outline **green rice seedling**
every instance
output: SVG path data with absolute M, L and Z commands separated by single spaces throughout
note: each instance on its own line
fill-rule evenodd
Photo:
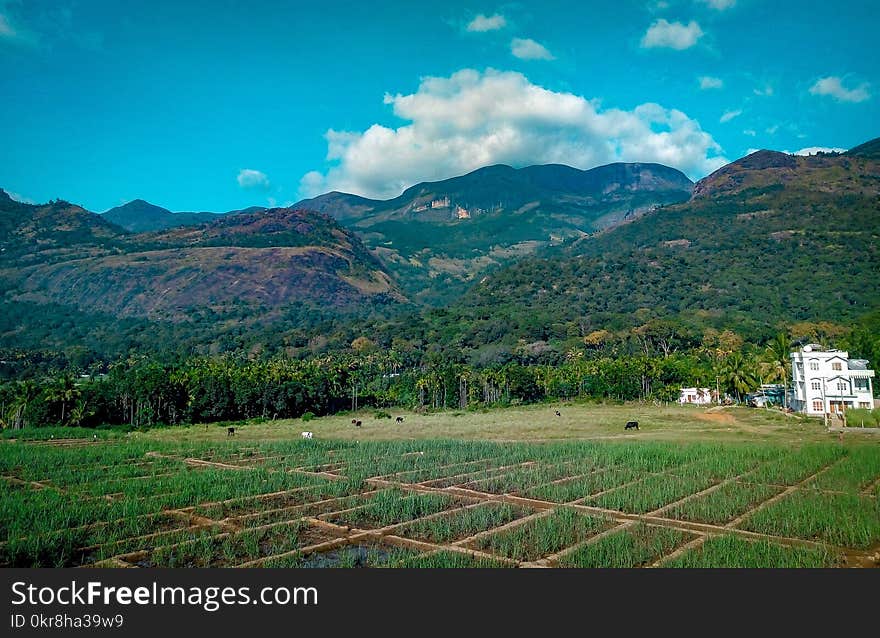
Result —
M 675 558 L 662 564 L 663 567 L 678 568 L 823 568 L 836 566 L 840 559 L 823 548 L 792 547 L 773 543 L 764 539 L 752 541 L 730 534 L 708 538 L 699 548 L 692 548 Z
M 445 510 L 455 505 L 453 498 L 444 494 L 427 493 L 411 494 L 395 489 L 381 491 L 373 496 L 367 504 L 357 509 L 335 515 L 330 518 L 332 522 L 355 527 L 371 528 L 382 527 L 419 518 Z
M 488 504 L 454 510 L 450 514 L 425 520 L 416 521 L 395 531 L 396 535 L 437 543 L 445 543 L 463 539 L 493 528 L 501 526 L 529 514 L 531 510 L 506 504 L 486 503 Z
M 746 529 L 772 535 L 824 541 L 838 546 L 863 549 L 874 546 L 880 539 L 880 503 L 876 498 L 847 494 L 826 494 L 807 491 L 798 491 L 749 516 L 740 526 Z
M 532 561 L 555 553 L 564 548 L 584 540 L 608 527 L 606 518 L 583 514 L 569 508 L 558 508 L 549 515 L 531 520 L 519 526 L 488 536 L 480 538 L 477 542 L 477 548 L 505 557 L 523 561 Z
M 871 446 L 851 449 L 845 458 L 815 479 L 807 483 L 805 487 L 812 489 L 824 490 L 845 491 L 855 493 L 880 479 L 880 447 Z
M 841 458 L 846 452 L 838 446 L 820 445 L 806 445 L 800 449 L 784 456 L 757 469 L 744 478 L 751 482 L 768 484 L 793 485 L 805 479 Z
M 612 488 L 619 486 L 637 479 L 639 475 L 633 470 L 626 468 L 614 468 L 596 471 L 588 475 L 561 482 L 544 484 L 524 491 L 522 495 L 526 497 L 560 503 L 569 503 Z
M 714 481 L 708 477 L 696 477 L 687 479 L 673 476 L 652 475 L 639 482 L 624 486 L 586 500 L 584 504 L 615 510 L 634 513 L 648 513 L 709 487 Z
M 618 531 L 601 538 L 597 541 L 580 547 L 560 560 L 559 565 L 563 567 L 588 568 L 632 568 L 650 565 L 679 546 L 692 539 L 696 536 L 673 529 L 647 525 L 640 523 L 629 528 Z
M 748 511 L 758 504 L 780 493 L 783 488 L 756 484 L 746 484 L 735 482 L 731 482 L 701 497 L 684 502 L 665 512 L 664 515 L 672 518 L 721 525 L 727 523 Z

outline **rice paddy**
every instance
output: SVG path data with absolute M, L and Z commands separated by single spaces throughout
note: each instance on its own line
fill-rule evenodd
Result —
M 410 440 L 357 442 L 337 440 L 181 441 L 112 438 L 81 442 L 3 441 L 0 447 L 0 567 L 285 567 L 462 568 L 539 567 L 820 567 L 877 565 L 880 554 L 880 447 L 808 442 L 796 447 L 772 443 L 689 443 L 639 440 L 529 443 L 476 441 Z

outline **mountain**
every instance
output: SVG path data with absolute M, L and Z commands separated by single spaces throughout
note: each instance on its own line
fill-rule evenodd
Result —
M 880 289 L 875 285 L 880 266 L 880 160 L 850 153 L 799 157 L 761 150 L 724 167 L 697 183 L 691 201 L 659 209 L 629 223 L 557 246 L 491 274 L 450 307 L 441 311 L 447 339 L 476 347 L 496 339 L 538 341 L 597 331 L 631 329 L 670 319 L 678 323 L 680 333 L 729 328 L 746 337 L 762 339 L 774 334 L 780 324 L 804 321 L 825 321 L 846 325 L 880 308 Z M 427 320 L 436 329 L 439 315 Z
M 129 233 L 100 216 L 62 201 L 34 207 L 0 196 L 0 289 L 4 290 L 3 303 L 54 304 L 122 318 L 144 318 L 155 321 L 192 322 L 203 316 L 219 322 L 236 316 L 245 324 L 265 324 L 287 315 L 300 317 L 310 309 L 342 315 L 405 302 L 393 281 L 356 236 L 322 213 L 288 208 L 223 216 L 208 224 L 137 234 Z
M 232 215 L 244 212 L 257 212 L 267 210 L 256 206 L 241 210 L 224 213 L 200 212 L 173 212 L 140 199 L 136 199 L 121 206 L 113 208 L 103 213 L 103 217 L 114 224 L 132 232 L 148 232 L 183 226 L 199 225 L 214 222 L 220 215 Z
M 855 157 L 862 157 L 875 160 L 880 159 L 880 138 L 875 138 L 875 139 L 855 147 L 846 152 L 845 155 Z
M 485 273 L 547 246 L 636 219 L 659 206 L 689 199 L 693 183 L 677 170 L 657 164 L 626 164 L 618 163 L 583 171 L 565 165 L 542 165 L 517 169 L 504 165 L 488 166 L 456 178 L 414 185 L 394 199 L 382 201 L 334 192 L 297 204 L 323 211 L 361 234 L 365 242 L 397 278 L 411 298 L 436 306 L 454 298 Z
M 115 246 L 123 230 L 103 218 L 69 202 L 59 200 L 40 205 L 24 204 L 11 199 L 5 191 L 0 190 L 0 264 L 14 264 L 18 266 L 76 258 L 110 250 Z

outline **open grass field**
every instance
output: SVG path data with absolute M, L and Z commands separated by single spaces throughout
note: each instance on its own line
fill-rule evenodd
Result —
M 880 564 L 880 439 L 848 433 L 841 442 L 817 423 L 762 410 L 707 410 L 677 407 L 584 405 L 519 408 L 482 413 L 423 415 L 405 413 L 402 425 L 363 412 L 361 429 L 351 425 L 351 415 L 299 421 L 237 425 L 233 438 L 217 425 L 198 426 L 80 439 L 0 441 L 0 566 L 225 567 L 871 567 Z M 626 420 L 639 420 L 641 430 L 623 432 Z M 314 431 L 315 439 L 301 439 L 302 430 Z

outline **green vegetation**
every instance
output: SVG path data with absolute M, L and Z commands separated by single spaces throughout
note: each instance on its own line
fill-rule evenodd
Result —
M 94 441 L 3 441 L 0 446 L 0 565 L 13 567 L 103 565 L 110 560 L 148 566 L 230 566 L 246 564 L 305 566 L 491 566 L 492 559 L 472 558 L 448 546 L 452 543 L 515 563 L 539 560 L 563 552 L 562 565 L 635 566 L 655 563 L 691 539 L 671 519 L 722 524 L 744 517 L 729 534 L 745 530 L 790 539 L 804 539 L 847 549 L 848 555 L 866 561 L 880 537 L 880 510 L 874 492 L 880 476 L 880 451 L 875 445 L 803 444 L 757 443 L 697 443 L 685 441 L 604 440 L 533 443 L 446 440 L 348 441 L 328 438 L 300 439 L 298 427 L 288 428 L 287 439 L 249 438 L 246 425 L 240 438 L 228 439 L 221 428 L 193 428 L 202 439 L 181 440 L 174 429 Z M 797 464 L 806 464 L 817 477 L 795 485 L 780 500 L 764 504 L 784 488 L 750 481 L 761 472 L 773 478 Z M 414 541 L 413 548 L 400 549 L 315 519 L 359 529 L 389 528 L 389 534 Z M 644 525 L 632 525 L 632 513 L 647 512 L 682 500 Z M 625 512 L 599 515 L 562 503 L 574 501 Z M 546 503 L 506 502 L 502 493 L 515 491 Z M 443 483 L 468 485 L 480 491 L 464 495 L 442 489 Z M 688 560 L 715 561 L 715 554 L 687 553 Z M 693 495 L 725 478 L 734 479 L 701 496 Z M 624 524 L 630 525 L 591 542 L 593 536 Z M 484 416 L 448 417 L 453 422 Z M 404 426 L 387 422 L 389 432 Z M 373 477 L 386 477 L 380 487 Z
M 607 521 L 601 517 L 582 514 L 567 508 L 560 508 L 552 511 L 549 515 L 532 519 L 521 525 L 496 534 L 480 538 L 477 542 L 477 548 L 517 560 L 533 561 L 555 553 L 608 527 Z
M 724 535 L 707 539 L 699 548 L 691 549 L 662 566 L 666 567 L 687 568 L 821 568 L 834 566 L 837 561 L 834 555 L 823 549 L 784 546 L 764 540 L 748 541 L 732 535 Z
M 656 561 L 693 537 L 677 530 L 639 524 L 611 534 L 577 549 L 560 560 L 560 567 L 591 568 L 631 568 L 649 565 Z
M 758 504 L 780 493 L 781 489 L 763 485 L 749 484 L 742 484 L 735 482 L 731 482 L 720 487 L 712 492 L 700 497 L 680 504 L 674 507 L 665 514 L 671 517 L 686 520 L 721 525 L 727 523 L 748 511 Z
M 797 492 L 749 516 L 743 524 L 744 528 L 763 533 L 821 541 L 842 547 L 869 548 L 880 541 L 880 503 L 876 498 L 851 494 L 819 494 L 807 492 Z

